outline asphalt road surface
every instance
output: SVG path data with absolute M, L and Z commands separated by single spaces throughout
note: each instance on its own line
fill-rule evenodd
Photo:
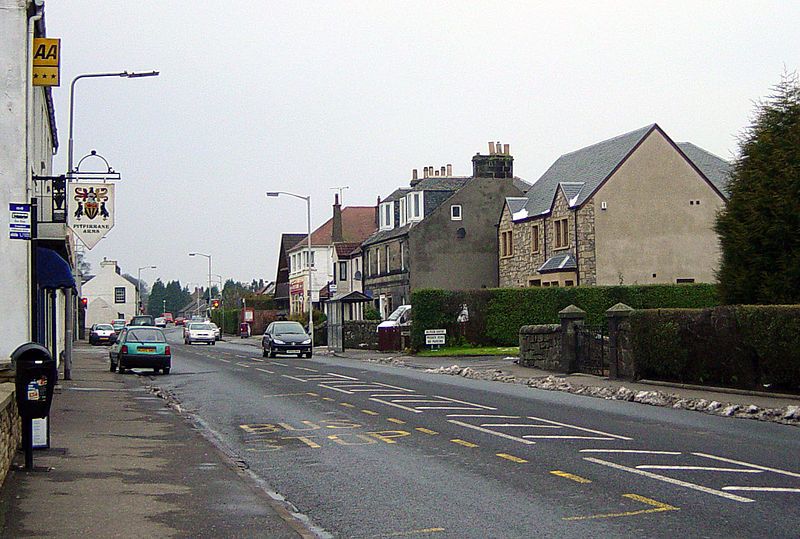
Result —
M 317 356 L 309 360 L 292 357 L 262 358 L 259 349 L 236 342 L 185 346 L 178 331 L 168 331 L 173 347 L 173 374 L 153 377 L 156 384 L 172 393 L 218 443 L 246 464 L 264 486 L 287 498 L 323 535 L 354 538 L 379 537 L 484 538 L 491 537 L 798 537 L 800 530 L 800 430 L 792 427 L 538 390 L 519 385 L 471 380 L 364 362 Z

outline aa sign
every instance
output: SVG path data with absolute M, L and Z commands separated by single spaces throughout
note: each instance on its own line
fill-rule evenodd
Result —
M 92 249 L 108 232 L 114 225 L 114 184 L 108 183 L 85 183 L 69 182 L 67 199 L 69 204 L 68 215 L 68 225 L 74 233 L 85 245 L 88 249 Z

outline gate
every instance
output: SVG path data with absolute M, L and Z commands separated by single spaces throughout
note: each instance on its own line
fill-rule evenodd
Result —
M 606 324 L 598 325 L 576 325 L 576 371 L 583 373 L 604 376 L 609 376 L 610 344 L 608 333 L 608 329 Z

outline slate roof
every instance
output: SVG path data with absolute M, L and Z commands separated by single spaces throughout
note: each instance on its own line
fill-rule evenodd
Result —
M 346 207 L 341 210 L 342 222 L 342 231 L 344 242 L 360 243 L 365 239 L 369 237 L 376 229 L 376 225 L 375 221 L 376 213 L 375 207 L 370 206 L 366 207 L 355 206 L 351 207 Z M 331 218 L 311 233 L 312 246 L 324 246 L 332 244 L 332 226 L 333 218 Z M 303 235 L 301 240 L 292 246 L 290 250 L 305 246 L 307 242 L 307 235 Z
M 540 273 L 551 273 L 555 272 L 575 270 L 577 266 L 575 259 L 571 253 L 564 253 L 550 257 L 537 271 Z
M 415 191 L 422 191 L 426 190 L 439 191 L 457 191 L 466 185 L 473 177 L 429 177 L 423 179 L 410 190 Z
M 403 198 L 407 193 L 412 190 L 409 188 L 398 188 L 392 193 L 384 199 L 380 201 L 381 203 L 393 201 Z
M 523 219 L 549 213 L 560 184 L 569 198 L 571 207 L 579 206 L 592 196 L 600 185 L 621 163 L 638 144 L 655 129 L 662 130 L 654 123 L 641 128 L 586 147 L 563 155 L 557 159 L 543 175 L 537 180 L 526 194 L 527 202 L 524 207 L 517 210 L 515 220 Z M 727 176 L 730 170 L 730 165 L 718 157 L 690 143 L 682 143 L 678 146 L 719 191 L 727 196 Z
M 412 223 L 405 224 L 407 225 L 389 230 L 379 230 L 372 235 L 361 244 L 364 246 L 375 244 L 386 240 L 405 235 L 411 227 Z

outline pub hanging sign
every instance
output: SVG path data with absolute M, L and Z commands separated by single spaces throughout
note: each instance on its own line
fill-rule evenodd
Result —
M 114 184 L 108 183 L 84 183 L 70 182 L 68 189 L 68 200 L 70 201 L 68 221 L 68 226 L 85 245 L 88 249 L 92 249 L 108 232 L 114 225 Z

